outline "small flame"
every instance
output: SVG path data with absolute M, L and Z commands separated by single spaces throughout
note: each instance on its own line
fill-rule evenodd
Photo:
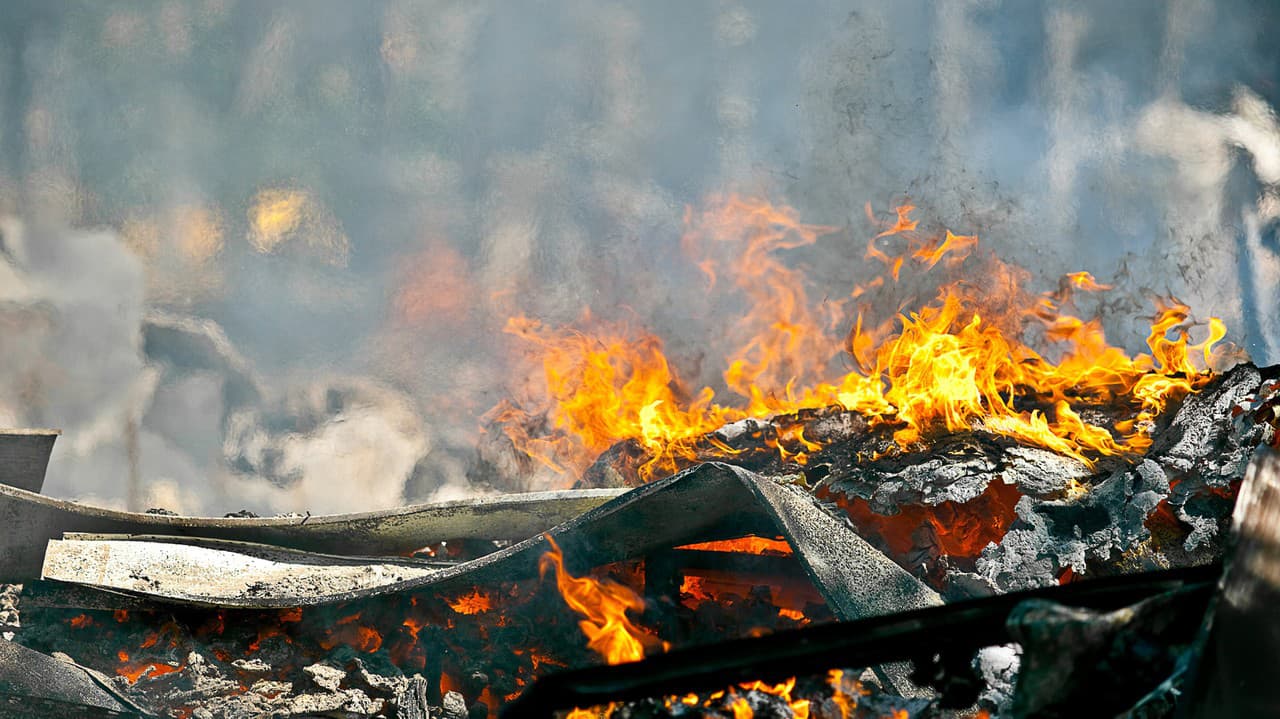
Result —
M 540 575 L 544 577 L 549 569 L 554 570 L 558 589 L 568 606 L 584 618 L 578 624 L 588 640 L 588 647 L 597 653 L 610 665 L 641 660 L 645 655 L 645 647 L 640 638 L 645 634 L 627 615 L 627 611 L 640 612 L 644 610 L 644 600 L 628 587 L 609 580 L 598 581 L 589 577 L 574 577 L 566 571 L 560 547 L 551 537 L 546 536 L 551 548 L 541 558 L 539 564 Z
M 1071 287 L 1087 291 L 1103 291 L 1113 289 L 1112 285 L 1101 284 L 1096 281 L 1092 274 L 1086 271 L 1080 271 L 1065 275 L 1065 277 Z
M 448 603 L 451 609 L 459 614 L 472 615 L 488 612 L 492 607 L 492 601 L 489 595 L 476 588 L 469 593 L 458 597 Z

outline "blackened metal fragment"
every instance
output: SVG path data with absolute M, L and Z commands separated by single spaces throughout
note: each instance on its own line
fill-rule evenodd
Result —
M 1208 598 L 1209 588 L 1204 586 L 1161 595 L 1109 613 L 1069 607 L 1043 600 L 1028 601 L 1015 608 L 1007 621 L 1011 636 L 1022 645 L 1023 653 L 1010 713 L 1012 717 L 1046 717 L 1112 716 L 1130 707 L 1172 673 L 1181 654 L 1193 641 Z
M 1280 685 L 1275 674 L 1280 657 L 1280 454 L 1263 448 L 1259 453 L 1242 485 L 1234 517 L 1233 535 L 1236 544 L 1227 564 L 1213 608 L 1200 664 L 1180 717 L 1196 719 L 1225 716 L 1249 719 L 1280 716 Z

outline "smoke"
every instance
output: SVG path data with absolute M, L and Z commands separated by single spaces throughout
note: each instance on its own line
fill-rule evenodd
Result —
M 882 211 L 909 198 L 929 223 L 974 235 L 1045 280 L 1080 269 L 1120 284 L 1122 298 L 1104 317 L 1113 340 L 1139 349 L 1150 295 L 1173 293 L 1203 316 L 1220 315 L 1257 362 L 1280 362 L 1280 140 L 1275 117 L 1280 9 L 1254 0 L 1113 3 L 926 2 L 633 4 L 564 0 L 532 3 L 171 0 L 143 7 L 10 0 L 0 40 L 0 215 L 8 215 L 0 261 L 0 421 L 63 427 L 48 491 L 138 506 L 159 501 L 187 511 L 359 509 L 474 491 L 478 416 L 529 382 L 502 327 L 516 313 L 560 324 L 592 312 L 656 330 L 690 384 L 718 383 L 715 352 L 733 318 L 708 315 L 703 278 L 680 254 L 683 209 L 717 192 L 761 193 L 795 206 L 806 222 L 845 228 L 782 257 L 811 282 L 810 297 L 841 296 L 876 271 L 863 260 L 866 201 Z

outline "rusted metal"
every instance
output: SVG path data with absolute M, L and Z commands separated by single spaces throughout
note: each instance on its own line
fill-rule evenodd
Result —
M 569 567 L 577 571 L 693 542 L 753 535 L 786 537 L 805 572 L 838 617 L 848 619 L 941 604 L 940 598 L 822 509 L 805 492 L 729 465 L 708 463 L 632 491 L 530 539 L 470 562 L 444 567 L 411 560 L 346 559 L 339 570 L 331 566 L 333 557 L 227 542 L 188 538 L 180 543 L 162 538 L 139 540 L 93 538 L 50 541 L 42 578 L 147 598 L 152 601 L 205 606 L 264 608 L 319 605 L 429 587 L 443 589 L 536 577 L 538 560 L 548 549 L 547 534 L 561 544 Z
M 62 433 L 58 429 L 0 429 L 0 483 L 33 492 L 39 492 L 42 488 L 48 463 L 56 438 Z
M 399 555 L 439 541 L 470 538 L 518 540 L 532 536 L 619 496 L 625 490 L 595 489 L 501 495 L 362 513 L 300 517 L 220 518 L 150 514 L 112 510 L 54 498 L 11 486 L 0 486 L 0 580 L 16 582 L 39 578 L 47 542 L 69 532 L 117 534 L 163 535 L 243 541 L 337 555 Z

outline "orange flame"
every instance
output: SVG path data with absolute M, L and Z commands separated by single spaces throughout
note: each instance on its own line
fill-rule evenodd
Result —
M 718 198 L 703 213 L 686 212 L 685 248 L 710 278 L 729 278 L 750 309 L 734 331 L 746 337 L 726 358 L 724 385 L 742 399 L 721 405 L 710 387 L 689 393 L 665 357 L 661 339 L 649 333 L 584 321 L 592 330 L 554 329 L 520 316 L 509 321 L 507 331 L 529 342 L 541 362 L 546 392 L 530 401 L 551 418 L 551 434 L 530 432 L 532 413 L 505 404 L 491 413 L 519 449 L 559 472 L 579 471 L 619 440 L 636 440 L 648 454 L 638 473 L 645 481 L 697 457 L 698 442 L 728 422 L 835 405 L 864 414 L 875 425 L 891 427 L 897 444 L 905 449 L 939 431 L 983 430 L 1091 463 L 1101 456 L 1141 454 L 1151 443 L 1145 428 L 1167 405 L 1206 383 L 1214 345 L 1226 335 L 1222 321 L 1211 317 L 1204 342 L 1189 343 L 1190 308 L 1176 302 L 1160 304 L 1147 341 L 1150 354 L 1130 355 L 1108 343 L 1098 320 L 1084 321 L 1060 310 L 1066 291 L 1033 297 L 1019 290 L 1022 272 L 993 258 L 985 259 L 981 288 L 956 281 L 942 286 L 935 301 L 885 323 L 872 327 L 861 312 L 843 310 L 834 303 L 809 303 L 802 274 L 782 264 L 777 252 L 809 245 L 835 230 L 801 223 L 795 211 L 756 199 Z M 925 271 L 947 258 L 949 267 L 974 254 L 977 237 L 944 232 L 941 239 L 920 238 L 908 204 L 896 209 L 896 221 L 870 241 L 867 255 L 885 262 L 896 280 L 904 260 Z M 1127 408 L 1131 415 L 1110 427 L 1090 421 L 1083 409 L 1102 406 Z M 802 463 L 819 445 L 799 436 L 803 449 L 778 447 L 784 461 Z M 1082 271 L 1065 276 L 1064 286 L 1093 291 L 1107 289 Z M 858 368 L 832 380 L 830 370 L 843 347 Z M 1057 359 L 1033 349 L 1025 338 L 1038 326 Z M 878 241 L 906 242 L 904 253 L 893 257 L 877 246 Z M 846 311 L 853 327 L 842 343 L 835 331 Z M 885 283 L 879 279 L 850 293 L 850 301 Z M 1191 358 L 1203 357 L 1203 370 Z
M 143 677 L 147 676 L 152 678 L 179 671 L 184 667 L 180 665 L 176 666 L 170 664 L 147 662 L 143 661 L 131 663 L 129 653 L 120 649 L 117 653 L 117 658 L 121 664 L 116 670 L 117 674 L 125 679 L 130 685 L 135 684 Z
M 458 614 L 473 615 L 489 611 L 492 607 L 491 596 L 477 588 L 469 593 L 458 597 L 448 603 L 451 609 Z
M 645 655 L 645 647 L 640 638 L 645 634 L 627 615 L 627 611 L 640 612 L 644 609 L 644 600 L 628 587 L 609 580 L 598 581 L 589 577 L 574 577 L 565 570 L 561 550 L 554 540 L 547 536 L 551 549 L 541 556 L 539 564 L 540 576 L 544 577 L 549 569 L 554 570 L 558 589 L 568 606 L 583 617 L 578 625 L 588 639 L 588 647 L 597 653 L 610 665 L 641 660 Z
M 1092 274 L 1086 271 L 1078 271 L 1080 272 L 1069 273 L 1065 276 L 1070 286 L 1087 291 L 1101 291 L 1113 289 L 1112 285 L 1099 284 L 1092 275 Z
M 789 543 L 784 540 L 753 536 L 748 536 L 734 539 L 710 541 L 679 546 L 677 549 L 741 553 L 763 555 L 788 556 L 792 554 L 792 549 Z

